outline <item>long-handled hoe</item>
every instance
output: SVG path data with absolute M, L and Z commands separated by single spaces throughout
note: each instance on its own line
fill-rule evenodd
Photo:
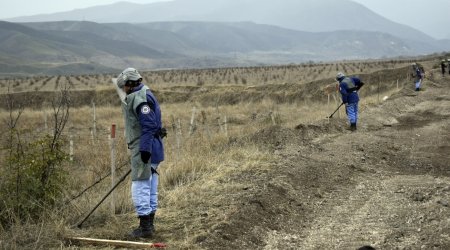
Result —
M 127 176 L 131 173 L 131 169 L 129 169 L 117 182 L 109 191 L 100 201 L 88 214 L 82 221 L 77 224 L 77 227 L 80 228 L 82 227 L 82 225 L 89 217 L 101 204 L 117 187 L 120 183 L 124 181 Z
M 328 117 L 326 118 L 332 118 L 333 115 L 339 110 L 342 105 L 344 105 L 344 103 L 341 103 L 333 113 Z
M 126 241 L 114 240 L 96 239 L 92 238 L 72 237 L 66 238 L 71 242 L 78 242 L 86 244 L 99 245 L 104 245 L 117 247 L 134 248 L 146 249 L 153 248 L 165 248 L 167 244 L 161 243 L 154 243 L 138 242 Z M 130 168 L 117 182 L 100 201 L 88 214 L 82 221 L 77 224 L 77 227 L 81 229 L 82 225 L 89 217 L 100 205 L 117 187 L 120 183 L 124 181 L 131 172 Z

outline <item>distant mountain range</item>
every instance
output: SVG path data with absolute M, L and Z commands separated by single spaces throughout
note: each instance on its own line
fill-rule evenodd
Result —
M 255 23 L 272 25 L 295 30 L 314 32 L 324 32 L 340 30 L 355 30 L 374 31 L 386 33 L 405 39 L 417 40 L 424 42 L 430 42 L 434 39 L 420 31 L 404 25 L 393 22 L 375 13 L 364 6 L 350 0 L 217 0 L 174 0 L 174 1 L 139 4 L 125 2 L 58 13 L 12 18 L 6 21 L 19 22 L 36 22 L 69 20 L 90 21 L 101 23 L 115 23 L 119 22 L 138 23 L 178 21 L 227 22 L 243 22 L 250 21 Z
M 116 71 L 125 67 L 132 66 L 143 69 L 168 68 L 239 66 L 265 64 L 296 63 L 308 61 L 326 61 L 344 59 L 359 59 L 419 55 L 450 50 L 450 42 L 446 40 L 436 40 L 413 28 L 392 22 L 378 15 L 361 5 L 347 0 L 192 0 L 177 0 L 150 4 L 137 4 L 122 2 L 111 5 L 100 6 L 68 12 L 11 19 L 11 21 L 23 23 L 0 22 L 0 74 L 53 73 L 85 73 L 86 68 L 95 71 Z M 85 19 L 97 22 L 79 21 Z M 72 19 L 76 21 L 60 21 Z
M 147 69 L 162 68 L 240 66 L 248 65 L 302 62 L 309 60 L 320 61 L 340 59 L 373 58 L 414 54 L 415 50 L 401 39 L 384 33 L 360 31 L 346 31 L 313 33 L 290 30 L 272 26 L 249 23 L 166 22 L 141 24 L 101 24 L 90 22 L 66 21 L 62 22 L 34 23 L 15 24 L 17 23 L 0 22 L 0 64 L 5 66 L 0 68 L 0 73 L 37 73 L 47 68 L 52 72 L 81 73 L 77 71 L 90 68 L 94 71 L 101 71 L 119 69 L 130 66 Z M 74 70 L 70 71 L 70 65 L 76 65 Z M 79 65 L 90 65 L 85 67 Z

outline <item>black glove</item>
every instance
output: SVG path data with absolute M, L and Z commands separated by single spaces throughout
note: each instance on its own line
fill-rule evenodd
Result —
M 167 129 L 165 128 L 161 128 L 159 132 L 159 137 L 160 135 L 161 139 L 167 136 Z
M 364 87 L 364 82 L 360 82 L 360 84 L 357 88 L 358 92 L 359 90 L 363 85 Z
M 143 163 L 147 164 L 149 161 L 151 157 L 151 153 L 146 151 L 140 151 L 141 157 L 141 161 L 142 159 Z

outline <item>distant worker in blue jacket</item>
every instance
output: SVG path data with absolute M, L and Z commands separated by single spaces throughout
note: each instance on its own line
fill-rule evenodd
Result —
M 164 150 L 162 138 L 167 134 L 162 126 L 160 105 L 157 100 L 149 88 L 142 83 L 142 77 L 136 69 L 132 68 L 127 68 L 117 77 L 117 87 L 125 93 L 122 103 L 123 112 L 125 120 L 125 135 L 127 143 L 131 153 L 131 168 L 132 188 L 131 186 L 132 198 L 136 212 L 140 220 L 139 227 L 131 232 L 129 237 L 134 239 L 141 238 L 148 238 L 152 237 L 155 231 L 154 224 L 154 220 L 158 205 L 158 166 L 164 159 Z
M 350 124 L 350 130 L 355 132 L 357 128 L 358 112 L 358 104 L 359 100 L 358 91 L 364 84 L 359 78 L 355 77 L 346 77 L 343 73 L 339 72 L 336 77 L 336 80 L 339 81 L 339 90 L 341 94 L 343 104 L 345 104 L 347 116 Z
M 424 69 L 422 65 L 417 63 L 413 63 L 412 66 L 412 71 L 413 71 L 412 75 L 414 79 L 415 87 L 415 91 L 420 91 L 421 87 L 425 74 L 425 73 Z

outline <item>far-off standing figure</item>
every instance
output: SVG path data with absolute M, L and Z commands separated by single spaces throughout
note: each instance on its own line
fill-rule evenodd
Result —
M 445 68 L 448 67 L 446 65 L 446 61 L 444 60 L 441 61 L 441 66 L 442 76 L 445 76 L 446 70 L 445 72 Z
M 417 63 L 413 63 L 412 66 L 412 75 L 414 78 L 415 87 L 415 91 L 420 91 L 421 84 L 423 80 L 424 76 L 424 70 L 423 66 Z
M 450 74 L 450 59 L 447 59 L 448 65 L 448 67 L 447 65 L 449 72 L 449 76 Z

